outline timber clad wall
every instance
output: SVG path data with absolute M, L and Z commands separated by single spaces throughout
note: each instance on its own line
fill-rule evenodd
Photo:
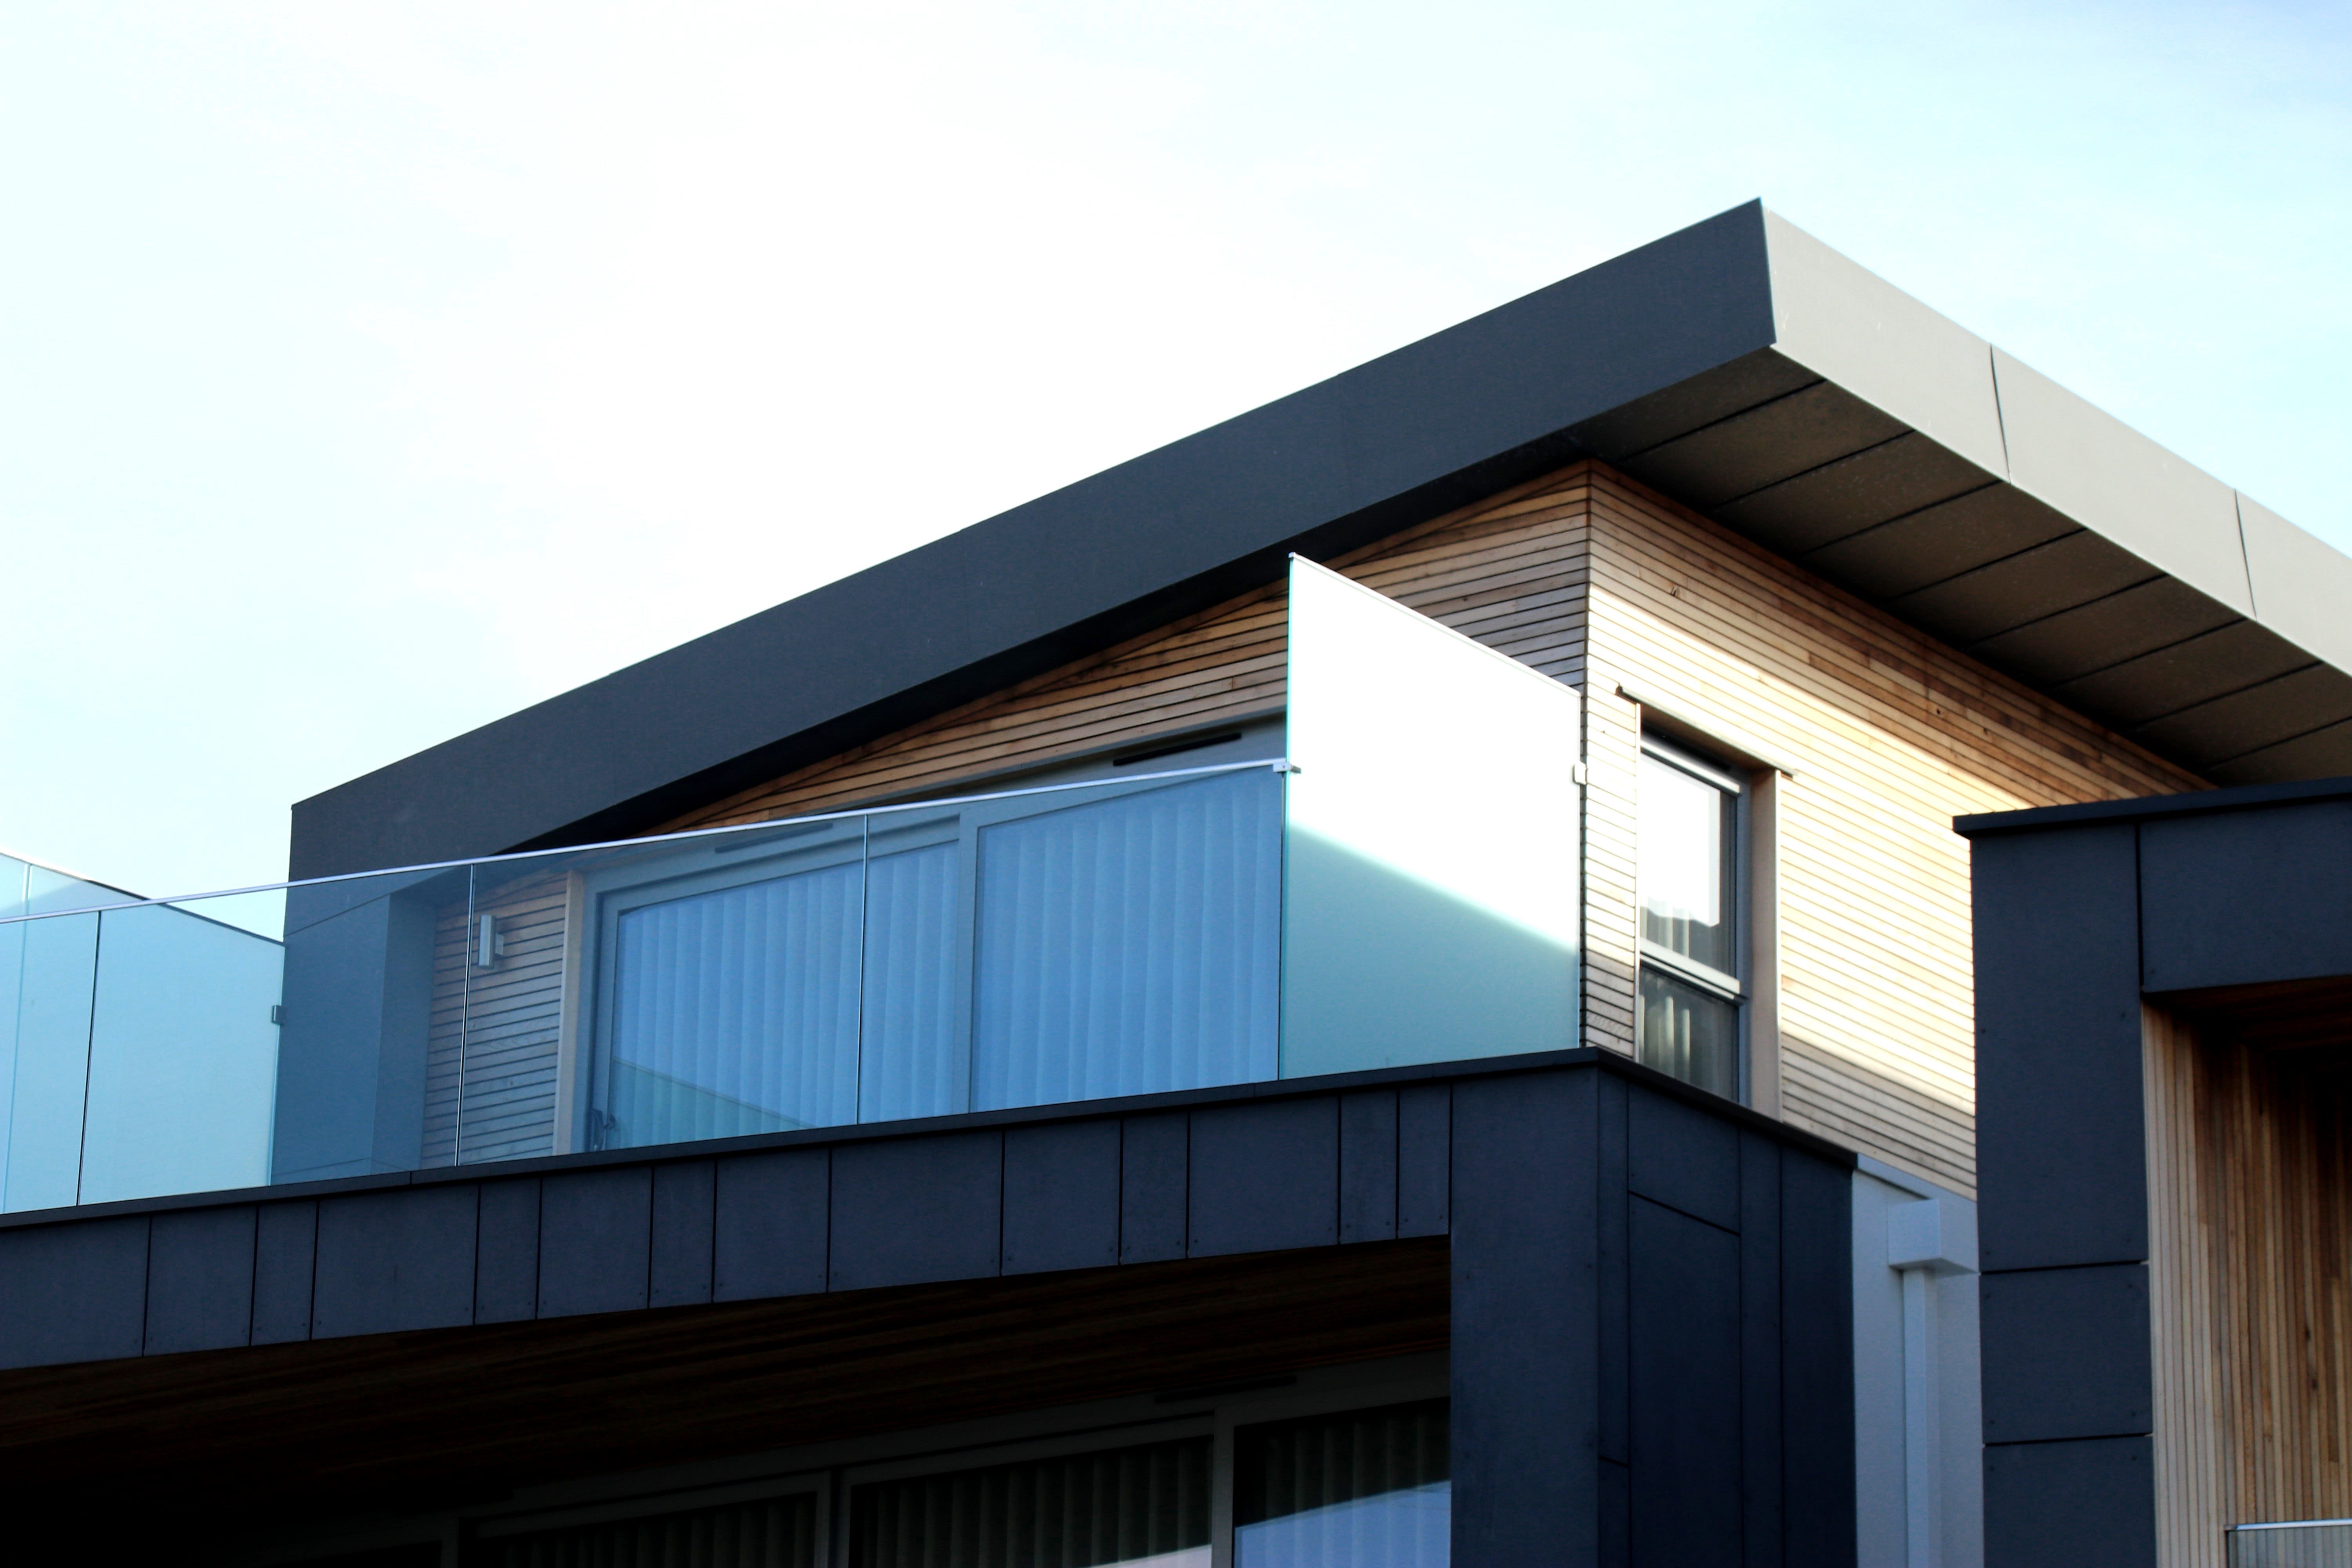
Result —
M 2352 1345 L 2352 1279 L 2347 1279 L 2347 1237 L 2352 1237 L 2352 1096 L 2334 1051 L 2271 1051 L 2199 1033 L 2184 1021 L 2150 1007 L 2146 1016 L 2157 1429 L 2157 1489 L 2164 1568 L 2220 1568 L 2224 1529 L 2230 1522 L 2352 1517 L 2352 1412 L 2344 1400 Z
M 1634 941 L 1634 818 L 1639 710 L 1614 694 L 1623 681 L 1794 757 L 1800 775 L 1778 788 L 1780 1113 L 1790 1121 L 1966 1192 L 1973 1185 L 1972 984 L 1967 848 L 1948 825 L 1959 814 L 2200 789 L 2206 784 L 1600 464 L 1582 463 L 1331 562 L 1346 574 L 1589 693 L 1588 1042 L 1632 1049 Z M 665 830 L 759 821 L 910 793 L 1101 751 L 1171 730 L 1265 712 L 1283 702 L 1284 601 L 1277 584 L 675 820 Z

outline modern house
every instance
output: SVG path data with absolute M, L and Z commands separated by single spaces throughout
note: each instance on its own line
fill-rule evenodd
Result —
M 2352 563 L 1751 204 L 1323 383 L 299 805 L 286 888 L 0 919 L 9 1070 L 85 1083 L 66 1137 L 11 1145 L 0 1232 L 0 1480 L 20 1519 L 86 1533 L 102 1504 L 121 1544 L 237 1563 L 985 1565 L 2153 1563 L 2155 1500 L 2097 1467 L 2176 1462 L 2104 1382 L 2079 1431 L 2058 1392 L 2113 1368 L 2052 1328 L 2078 1277 L 2098 1332 L 2152 1333 L 2107 1296 L 2189 1266 L 2129 1220 L 2126 1074 L 2051 1023 L 2001 1036 L 2082 935 L 2141 940 L 2111 881 L 2083 881 L 2081 926 L 2042 906 L 2033 816 L 2352 773 Z M 268 996 L 165 973 L 114 932 L 158 910 L 283 938 Z M 2335 1495 L 2220 1481 L 2161 1544 L 2166 1564 L 2215 1563 L 2254 1510 Z M 2083 1004 L 2123 1011 L 2137 1072 L 2142 994 L 2278 978 L 2145 983 Z M 202 1066 L 267 1019 L 268 1084 Z M 1980 1141 L 1988 1203 L 1982 1412 L 1976 1205 Z

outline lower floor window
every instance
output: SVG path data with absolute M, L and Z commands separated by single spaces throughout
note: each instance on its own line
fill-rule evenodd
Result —
M 1739 1015 L 1737 1004 L 1686 982 L 1654 964 L 1644 963 L 1639 976 L 1638 1058 L 1648 1066 L 1727 1099 L 1738 1099 Z
M 1354 1412 L 1241 1428 L 1236 1445 L 1234 1562 L 1237 1568 L 1435 1568 L 1449 1562 L 1450 1474 L 1446 1401 L 1437 1400 L 1373 1411 Z
M 1152 1568 L 1209 1568 L 1213 1440 L 1200 1437 L 863 1484 L 852 1492 L 850 1559 L 853 1568 L 1092 1568 L 1114 1564 L 1150 1564 Z
M 487 1538 L 469 1560 L 499 1568 L 816 1568 L 817 1498 L 811 1492 L 568 1526 Z

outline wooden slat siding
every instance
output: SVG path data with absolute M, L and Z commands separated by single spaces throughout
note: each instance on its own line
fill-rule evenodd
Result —
M 2220 1502 L 2236 1522 L 2352 1518 L 2352 1279 L 2347 1279 L 2347 1246 L 2352 1244 L 2352 1100 L 2340 1055 L 2333 1050 L 2270 1052 L 2209 1037 L 2194 1053 L 2196 1200 L 2207 1215 L 2204 1295 L 2219 1393 Z
M 1787 1120 L 1966 1192 L 1973 1188 L 1972 979 L 1967 847 L 1948 827 L 1957 814 L 2204 788 L 2206 784 L 1632 480 L 1596 465 L 1591 470 L 1588 728 L 1592 780 L 1588 942 L 1591 990 L 1622 984 L 1628 1008 L 1634 914 L 1633 834 L 1638 710 L 1614 695 L 1620 681 L 1641 688 L 1790 755 L 1801 771 L 1780 789 L 1781 1110 Z M 1592 998 L 1594 1023 L 1614 1016 L 1603 998 Z
M 465 1163 L 551 1153 L 563 974 L 567 879 L 560 873 L 521 879 L 491 891 L 473 912 L 496 915 L 506 947 L 494 971 L 476 973 L 469 966 L 472 936 L 467 907 L 460 902 L 442 910 L 436 922 L 423 1163 L 447 1166 L 459 1152 Z M 461 1026 L 464 1073 L 462 1151 L 456 1147 Z
M 2224 1528 L 2236 1521 L 2226 1465 L 2219 1335 L 2214 1300 L 2212 1216 L 2205 1202 L 2200 1144 L 2207 1124 L 2202 1102 L 2199 1041 L 2183 1019 L 2154 1006 L 2142 1009 L 2151 1245 L 2150 1286 L 2159 1568 L 2225 1568 Z

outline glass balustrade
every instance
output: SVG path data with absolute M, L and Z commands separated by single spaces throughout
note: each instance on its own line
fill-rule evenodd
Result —
M 2237 1525 L 2227 1532 L 2229 1568 L 2352 1568 L 2352 1521 L 2333 1520 L 2304 1522 Z
M 1293 573 L 1287 758 L 892 805 L 864 811 L 177 899 L 63 907 L 24 891 L 0 913 L 0 1209 L 16 1210 L 1083 1100 L 1568 1047 L 1577 1040 L 1577 694 L 1348 581 L 1299 562 Z

